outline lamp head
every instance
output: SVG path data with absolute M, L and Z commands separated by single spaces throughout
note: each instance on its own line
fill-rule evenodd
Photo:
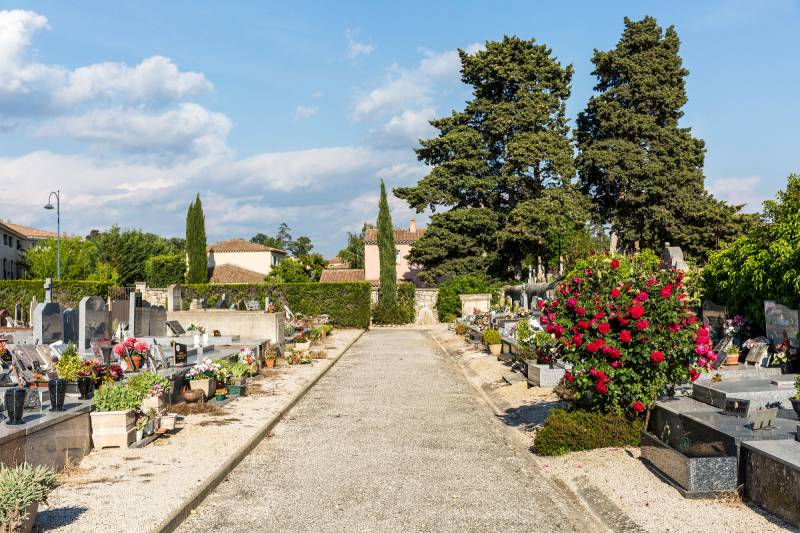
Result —
M 54 207 L 49 201 L 44 207 L 44 209 L 50 210 L 54 209 Z

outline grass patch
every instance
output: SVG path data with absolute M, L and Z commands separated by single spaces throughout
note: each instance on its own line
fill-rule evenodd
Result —
M 537 455 L 549 456 L 560 455 L 575 451 L 589 450 L 598 448 L 638 446 L 640 442 L 641 421 L 631 421 L 620 415 L 596 413 L 582 410 L 553 409 L 550 413 L 548 418 L 543 426 L 536 434 L 533 450 Z

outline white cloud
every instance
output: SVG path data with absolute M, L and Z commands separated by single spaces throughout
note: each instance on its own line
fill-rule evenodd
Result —
M 37 63 L 31 59 L 30 48 L 32 37 L 37 31 L 48 28 L 46 17 L 31 11 L 0 11 L 0 114 L 11 115 L 24 115 L 62 112 L 74 106 L 95 101 L 99 99 L 130 104 L 156 104 L 175 100 L 212 89 L 212 85 L 203 74 L 195 72 L 181 72 L 168 58 L 157 56 L 146 58 L 138 66 L 130 67 L 124 63 L 108 62 L 84 66 L 71 70 L 58 66 Z
M 727 201 L 728 203 L 737 205 L 745 204 L 743 211 L 753 213 L 760 212 L 762 202 L 772 197 L 772 195 L 762 187 L 762 176 L 746 176 L 744 177 L 724 177 L 709 180 L 707 187 L 712 194 L 719 199 Z
M 399 112 L 408 107 L 422 107 L 430 105 L 432 93 L 436 83 L 447 81 L 455 81 L 459 80 L 460 60 L 456 49 L 439 53 L 423 51 L 424 56 L 414 69 L 404 69 L 396 65 L 391 67 L 384 84 L 361 96 L 357 99 L 352 115 L 355 120 L 371 119 L 390 113 Z M 480 49 L 480 45 L 474 44 L 465 48 L 470 54 Z
M 348 45 L 348 56 L 350 59 L 354 59 L 364 55 L 369 55 L 374 51 L 375 47 L 371 44 L 355 41 L 355 32 L 347 28 L 345 35 Z
M 298 105 L 295 110 L 295 119 L 307 119 L 312 117 L 318 114 L 319 108 L 318 106 L 312 106 Z
M 435 136 L 437 130 L 428 122 L 435 117 L 435 112 L 432 106 L 417 110 L 407 110 L 398 115 L 393 116 L 388 122 L 381 127 L 377 134 L 379 144 L 391 146 L 402 146 L 417 145 L 419 139 Z
M 211 152 L 226 151 L 225 141 L 232 126 L 231 122 L 224 114 L 211 112 L 199 105 L 192 103 L 183 103 L 176 109 L 160 113 L 149 113 L 136 109 L 125 108 L 92 110 L 80 116 L 59 117 L 46 122 L 38 128 L 37 133 L 41 136 L 64 136 L 94 144 L 107 145 L 135 151 L 150 150 L 155 152 L 207 154 Z

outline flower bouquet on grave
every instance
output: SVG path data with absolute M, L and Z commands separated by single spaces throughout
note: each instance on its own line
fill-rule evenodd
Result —
M 32 379 L 31 384 L 33 387 L 42 388 L 47 388 L 49 379 L 48 379 L 47 375 L 40 372 L 34 372 L 32 375 Z
M 208 358 L 206 358 L 198 363 L 187 372 L 186 376 L 189 381 L 190 388 L 193 390 L 202 390 L 205 396 L 205 399 L 209 399 L 216 386 L 217 376 L 221 369 L 221 364 L 213 362 Z

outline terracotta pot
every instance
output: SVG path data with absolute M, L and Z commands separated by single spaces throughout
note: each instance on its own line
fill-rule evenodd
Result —
M 737 353 L 735 354 L 727 354 L 726 360 L 724 364 L 727 365 L 738 365 L 739 359 L 739 355 L 741 355 Z
M 141 368 L 142 360 L 143 360 L 142 356 L 138 355 L 134 355 L 132 356 L 133 366 L 134 370 L 138 370 Z
M 499 356 L 501 354 L 502 348 L 502 344 L 492 344 L 488 346 L 490 347 L 489 348 L 491 355 L 495 356 Z
M 266 364 L 267 368 L 274 368 L 276 360 L 277 359 L 266 359 Z
M 182 392 L 182 396 L 183 400 L 187 403 L 195 403 L 204 400 L 205 396 L 203 391 L 198 389 L 191 389 L 187 386 Z

